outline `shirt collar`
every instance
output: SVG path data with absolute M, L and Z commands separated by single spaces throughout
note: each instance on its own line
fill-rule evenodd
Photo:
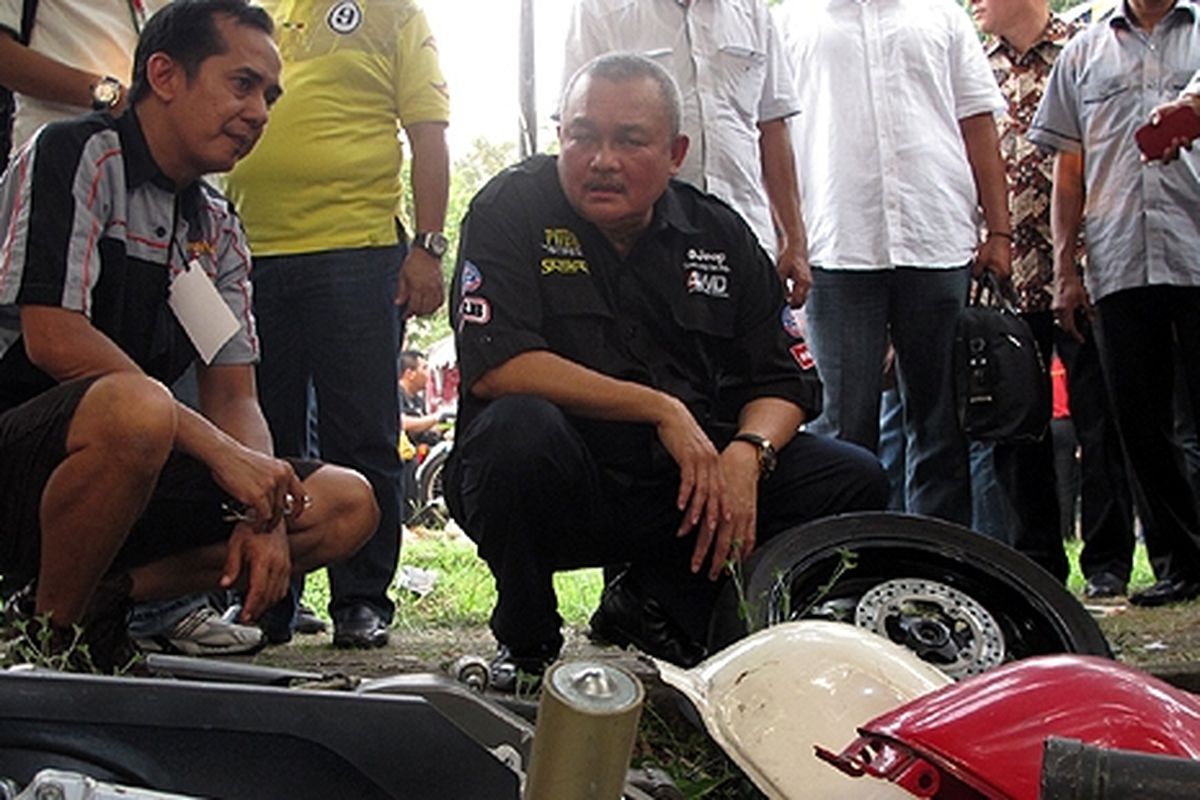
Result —
M 173 181 L 165 175 L 154 160 L 136 114 L 136 110 L 132 108 L 115 119 L 115 125 L 122 146 L 127 188 L 134 189 L 146 183 L 150 183 L 173 194 L 178 191 Z M 190 191 L 198 185 L 194 182 L 179 193 Z
M 667 227 L 673 227 L 681 232 L 690 234 L 699 233 L 700 229 L 691 223 L 678 196 L 680 190 L 673 179 L 661 197 L 656 201 L 653 218 L 650 227 L 655 230 L 660 230 Z
M 1128 6 L 1128 0 L 1123 0 L 1115 7 L 1109 20 L 1110 27 L 1130 30 L 1134 27 L 1132 19 L 1133 15 Z M 1195 21 L 1197 14 L 1197 5 L 1191 0 L 1177 0 L 1171 11 L 1162 20 L 1180 19 L 1185 16 L 1191 21 Z
M 1040 36 L 1029 49 L 1025 55 L 1039 53 L 1045 48 L 1049 47 L 1060 50 L 1070 38 L 1072 30 L 1062 18 L 1051 12 L 1046 26 Z M 998 36 L 989 36 L 985 41 L 986 53 L 991 56 L 1004 51 L 1012 61 L 1016 62 L 1021 57 L 1011 45 L 1004 39 Z

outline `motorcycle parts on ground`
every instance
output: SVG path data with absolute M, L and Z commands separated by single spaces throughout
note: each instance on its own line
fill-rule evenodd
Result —
M 839 741 L 878 714 L 950 683 L 950 678 L 908 650 L 870 632 L 847 625 L 820 621 L 801 621 L 772 626 L 739 641 L 688 671 L 663 661 L 656 662 L 663 680 L 686 696 L 698 712 L 711 736 L 769 798 L 855 798 L 859 800 L 890 800 L 906 796 L 899 788 L 885 784 L 859 785 L 815 758 L 812 748 L 817 744 Z
M 860 727 L 861 736 L 837 754 L 820 748 L 817 754 L 849 775 L 890 781 L 917 797 L 944 800 L 1037 800 L 1042 776 L 1044 744 L 1051 737 L 1067 738 L 1098 747 L 1193 760 L 1200 759 L 1200 698 L 1133 668 L 1111 660 L 1075 655 L 1033 657 L 938 690 L 876 717 Z
M 819 619 L 858 625 L 906 647 L 956 680 L 978 674 L 1007 662 L 1035 655 L 1065 652 L 1110 656 L 1109 646 L 1095 620 L 1059 582 L 1028 558 L 967 528 L 931 518 L 893 513 L 858 513 L 823 519 L 777 535 L 740 566 L 740 574 L 723 588 L 710 625 L 709 650 L 715 653 L 749 631 L 788 620 Z

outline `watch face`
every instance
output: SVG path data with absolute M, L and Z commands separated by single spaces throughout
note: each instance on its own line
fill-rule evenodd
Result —
M 116 106 L 120 97 L 120 85 L 117 81 L 107 78 L 98 82 L 92 89 L 93 106 L 97 108 L 112 108 Z
M 448 241 L 444 234 L 437 232 L 429 232 L 417 236 L 415 242 L 417 246 L 434 256 L 440 258 L 444 255 L 448 247 Z

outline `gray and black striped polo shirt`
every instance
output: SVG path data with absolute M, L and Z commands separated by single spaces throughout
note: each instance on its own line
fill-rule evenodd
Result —
M 214 364 L 246 364 L 258 360 L 258 344 L 251 309 L 250 258 L 245 236 L 230 204 L 210 185 L 199 180 L 178 192 L 154 162 L 134 113 L 129 112 L 115 120 L 103 113 L 45 126 L 14 158 L 0 182 L 0 318 L 14 319 L 13 309 L 23 305 L 53 305 L 83 313 L 150 375 L 170 384 L 196 357 L 195 350 L 167 304 L 169 281 L 193 261 L 202 267 L 242 325 L 240 331 L 218 352 Z M 0 336 L 0 412 L 52 387 L 55 381 L 28 361 L 19 337 Z

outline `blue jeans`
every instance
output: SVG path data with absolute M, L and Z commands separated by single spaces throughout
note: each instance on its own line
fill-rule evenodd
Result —
M 806 307 L 810 343 L 824 384 L 824 412 L 808 429 L 859 444 L 874 452 L 878 451 L 882 369 L 889 335 L 896 352 L 897 382 L 903 405 L 907 449 L 906 504 L 908 511 L 970 525 L 971 513 L 967 444 L 958 426 L 955 409 L 952 364 L 955 323 L 968 294 L 969 272 L 965 266 L 951 269 L 925 269 L 905 267 L 879 271 L 853 271 L 813 268 L 813 285 Z
M 878 448 L 878 456 L 889 481 L 889 493 L 888 510 L 904 513 L 907 509 L 905 480 L 906 470 L 906 443 L 903 425 L 903 406 L 896 388 L 884 390 L 881 403 L 880 430 Z
M 173 629 L 176 624 L 193 611 L 208 604 L 206 596 L 202 594 L 185 596 L 168 600 L 137 603 L 133 605 L 129 616 L 128 631 L 131 638 L 144 639 L 166 634 Z
M 365 546 L 349 560 L 328 566 L 331 591 L 330 615 L 336 623 L 352 607 L 368 604 L 390 622 L 394 607 L 387 594 L 399 557 L 401 464 L 397 451 L 399 419 L 396 358 L 401 338 L 400 316 L 394 304 L 397 276 L 406 251 L 403 245 L 256 258 L 253 272 L 254 304 L 263 352 L 257 375 L 260 400 L 279 455 L 306 454 L 313 439 L 309 430 L 309 386 L 315 392 L 317 435 L 321 459 L 356 469 L 370 481 L 381 512 L 379 527 Z

